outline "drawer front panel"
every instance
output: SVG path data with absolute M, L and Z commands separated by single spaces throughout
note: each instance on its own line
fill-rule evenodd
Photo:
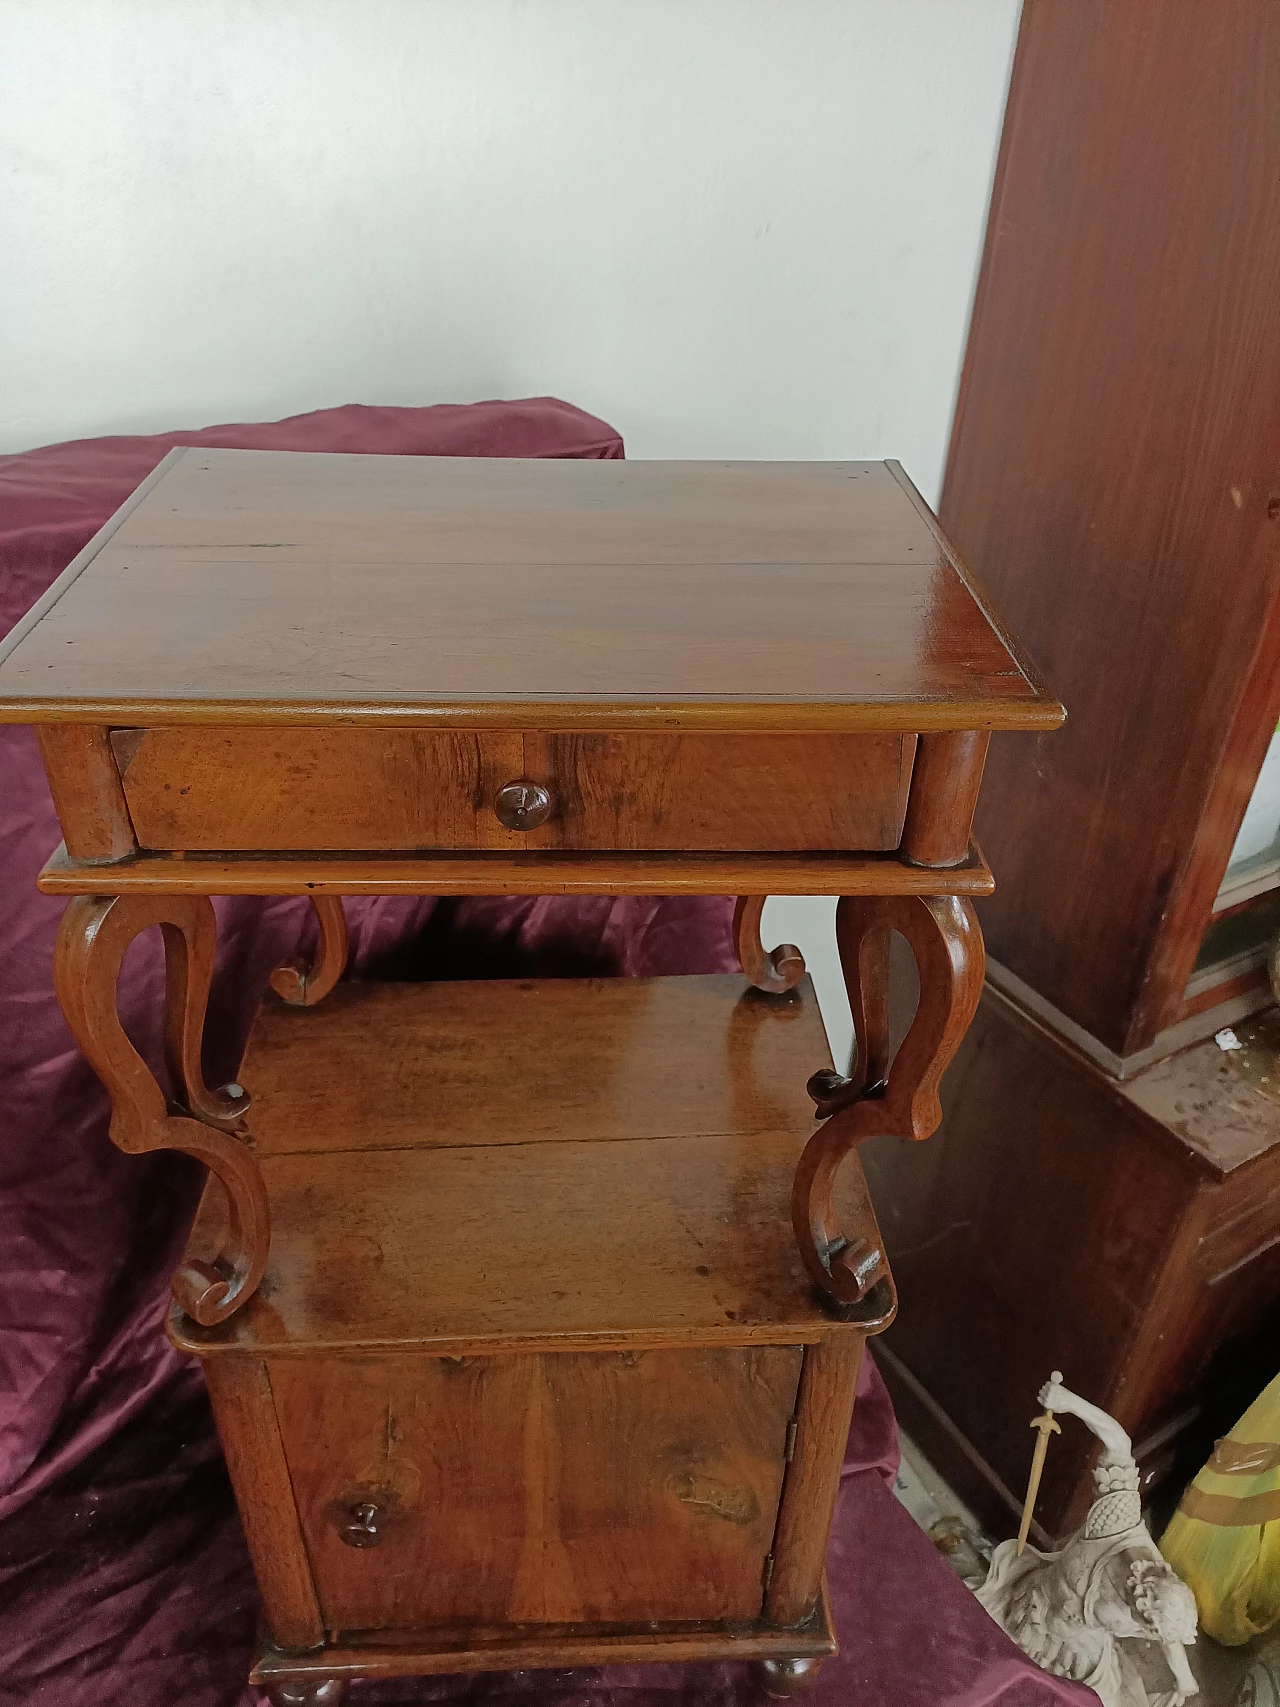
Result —
M 891 850 L 898 846 L 905 814 L 916 737 L 888 735 L 549 735 L 526 736 L 526 770 L 531 779 L 544 780 L 553 798 L 553 812 L 538 845 L 564 849 L 751 851 Z
M 504 829 L 491 808 L 497 790 L 524 768 L 521 734 L 310 728 L 217 729 L 183 728 L 113 731 L 112 739 L 138 844 L 143 848 L 197 851 L 395 851 L 407 849 L 512 849 L 524 845 L 521 837 Z
M 758 1618 L 784 1472 L 787 1428 L 796 1400 L 802 1353 L 799 1347 L 720 1348 L 616 1354 L 555 1353 L 450 1359 L 395 1355 L 274 1361 L 269 1376 L 324 1622 L 331 1633 L 477 1623 L 624 1623 Z
M 580 735 L 330 728 L 202 729 L 113 730 L 112 741 L 138 843 L 143 848 L 217 852 L 469 850 L 692 851 L 889 851 L 900 844 L 916 742 L 914 735 L 693 735 L 671 734 Z M 528 829 L 507 828 L 497 815 L 504 786 L 523 777 L 545 789 L 548 804 Z

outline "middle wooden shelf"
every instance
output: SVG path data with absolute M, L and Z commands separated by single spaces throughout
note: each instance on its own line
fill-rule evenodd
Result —
M 272 1206 L 271 1258 L 257 1296 L 232 1320 L 205 1330 L 174 1314 L 175 1341 L 206 1356 L 219 1350 L 279 1353 L 329 1348 L 415 1347 L 453 1355 L 476 1348 L 618 1348 L 680 1344 L 811 1343 L 832 1330 L 832 1313 L 813 1295 L 791 1231 L 790 1190 L 797 1159 L 815 1126 L 805 1080 L 832 1061 L 809 978 L 785 995 L 763 995 L 739 976 L 341 984 L 315 1008 L 291 1007 L 270 994 L 261 1008 L 239 1074 L 252 1099 L 246 1123 Z M 850 1157 L 839 1179 L 842 1217 L 849 1232 L 880 1244 L 857 1157 Z M 211 1184 L 192 1236 L 191 1256 L 219 1249 L 226 1206 Z M 863 1330 L 893 1309 L 891 1288 L 881 1286 L 858 1315 Z

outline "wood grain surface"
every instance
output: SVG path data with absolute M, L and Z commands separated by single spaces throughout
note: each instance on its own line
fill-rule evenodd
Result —
M 810 983 L 777 998 L 755 991 L 743 976 L 340 986 L 316 1008 L 293 1008 L 269 996 L 240 1070 L 253 1099 L 250 1130 L 271 1204 L 272 1253 L 259 1295 L 216 1335 L 176 1320 L 176 1342 L 209 1356 L 240 1349 L 305 1351 L 330 1346 L 422 1347 L 455 1353 L 526 1347 L 809 1342 L 827 1333 L 872 1331 L 892 1315 L 892 1288 L 859 1325 L 835 1322 L 812 1293 L 788 1222 L 793 1173 L 813 1124 L 802 1093 L 806 1068 L 831 1063 Z M 834 1186 L 836 1210 L 849 1237 L 879 1240 L 857 1157 L 849 1158 Z M 224 1236 L 217 1199 L 207 1198 L 192 1236 L 192 1260 Z
M 528 838 L 502 828 L 491 807 L 501 785 L 524 772 L 523 742 L 520 733 L 330 728 L 310 729 L 176 728 L 113 731 L 113 742 L 123 761 L 123 789 L 142 848 L 206 851 L 374 851 L 440 848 L 520 851 Z
M 1280 14 L 1270 0 L 1126 0 L 1110 5 L 1025 1 L 941 508 L 947 532 L 970 558 L 1073 712 L 1067 728 L 1051 741 L 993 744 L 975 826 L 1000 875 L 1000 891 L 983 918 L 993 955 L 1118 1055 L 1139 1051 L 1176 1016 L 1197 945 L 1280 706 L 1280 327 L 1275 288 L 1280 262 Z
M 901 837 L 903 858 L 932 867 L 960 864 L 967 854 L 990 736 L 981 730 L 924 735 L 918 743 L 912 779 L 909 808 Z
M 210 1334 L 181 1319 L 171 1322 L 175 1343 L 209 1357 L 245 1348 L 269 1352 L 342 1346 L 419 1347 L 458 1354 L 560 1343 L 591 1348 L 813 1340 L 833 1331 L 832 1319 L 812 1290 L 787 1215 L 793 1178 L 804 1143 L 800 1134 L 664 1138 L 409 1150 L 281 1154 L 262 1163 L 273 1221 L 271 1255 L 259 1291 L 223 1329 Z M 847 1159 L 835 1186 L 836 1211 L 847 1236 L 877 1243 L 879 1234 L 856 1156 Z M 219 1235 L 218 1206 L 208 1198 L 189 1247 L 193 1256 Z M 892 1314 L 889 1305 L 859 1331 L 872 1331 Z
M 470 1623 L 597 1623 L 681 1619 L 750 1620 L 759 1617 L 802 1355 L 800 1349 L 774 1346 L 588 1355 L 555 1353 L 491 1358 L 335 1357 L 276 1361 L 271 1375 L 294 1488 L 326 1625 L 333 1633 Z M 348 1510 L 365 1503 L 378 1507 L 376 1543 L 351 1547 L 341 1537 Z
M 137 852 L 138 847 L 107 730 L 99 725 L 41 725 L 35 734 L 68 851 L 76 858 L 96 863 L 117 861 Z
M 304 1649 L 316 1646 L 324 1639 L 324 1628 L 313 1584 L 312 1569 L 299 1521 L 267 1366 L 259 1359 L 222 1359 L 204 1372 L 216 1422 L 272 1638 L 283 1647 Z
M 554 800 L 551 822 L 525 839 L 531 848 L 697 851 L 734 850 L 811 851 L 896 849 L 901 835 L 916 744 L 914 735 L 622 735 L 617 734 L 533 734 L 525 738 L 525 775 L 545 783 Z
M 680 977 L 341 984 L 312 1010 L 267 997 L 255 1024 L 238 1076 L 252 1097 L 252 1134 L 259 1159 L 284 1153 L 550 1142 L 812 1131 L 813 1113 L 804 1083 L 830 1056 L 810 981 L 781 999 L 754 991 L 736 974 Z M 350 1069 L 366 1050 L 359 1075 Z
M 123 791 L 140 845 L 146 848 L 208 851 L 484 849 L 709 850 L 890 850 L 898 847 L 911 781 L 915 736 L 890 734 L 844 735 L 563 735 L 391 729 L 177 728 L 114 731 L 112 739 L 123 762 Z M 544 784 L 551 797 L 550 821 L 528 832 L 504 828 L 494 810 L 501 787 L 519 778 Z M 968 819 L 955 832 L 967 846 Z
M 849 1437 L 858 1372 L 866 1344 L 862 1340 L 840 1336 L 806 1347 L 796 1408 L 797 1424 L 793 1462 L 785 1482 L 774 1546 L 776 1562 L 766 1593 L 765 1612 L 771 1621 L 782 1626 L 800 1625 L 810 1618 L 821 1595 L 830 1525 Z
M 918 503 L 888 464 L 648 463 L 440 459 L 202 450 L 182 453 L 46 609 L 0 652 L 0 718 L 17 721 L 322 723 L 332 717 L 551 730 L 585 726 L 853 729 L 1054 727 L 1063 715 L 993 624 Z

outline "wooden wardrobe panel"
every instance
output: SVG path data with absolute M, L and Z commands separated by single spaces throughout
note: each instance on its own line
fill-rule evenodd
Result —
M 1269 0 L 1026 0 L 942 503 L 941 521 L 1071 709 L 1067 728 L 1051 741 L 993 744 L 975 831 L 1000 879 L 983 921 L 992 954 L 1117 1053 L 1139 1049 L 1172 1017 L 1195 951 L 1163 953 L 1176 899 L 1202 856 L 1222 866 L 1251 788 L 1267 714 L 1232 738 L 1253 748 L 1242 765 L 1231 751 L 1232 721 L 1261 643 L 1273 689 L 1280 637 L 1272 609 L 1280 557 L 1280 172 L 1280 13 Z M 1219 827 L 1201 824 L 1223 772 L 1232 784 L 1212 805 Z

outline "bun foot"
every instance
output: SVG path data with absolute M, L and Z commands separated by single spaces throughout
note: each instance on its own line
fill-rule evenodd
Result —
M 815 1657 L 800 1657 L 788 1659 L 767 1659 L 754 1662 L 750 1667 L 753 1680 L 768 1696 L 783 1699 L 798 1695 L 813 1683 L 821 1668 L 822 1660 Z
M 345 1679 L 332 1678 L 326 1679 L 279 1683 L 268 1686 L 267 1692 L 273 1707 L 338 1707 L 345 1694 Z

